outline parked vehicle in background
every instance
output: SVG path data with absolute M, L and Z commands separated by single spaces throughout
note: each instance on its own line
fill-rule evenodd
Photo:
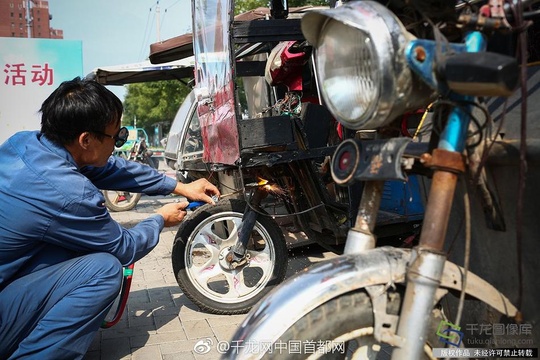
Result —
M 127 141 L 122 147 L 115 150 L 115 153 L 127 159 L 130 155 L 129 152 L 131 152 L 134 147 L 139 139 L 144 139 L 147 145 L 149 142 L 148 133 L 142 128 L 137 128 L 133 126 L 126 126 L 129 132 L 129 136 Z
M 159 160 L 153 157 L 154 153 L 148 146 L 147 140 L 144 138 L 139 138 L 134 144 L 130 152 L 128 160 L 136 161 L 147 165 L 157 170 L 159 165 Z
M 133 209 L 137 204 L 143 194 L 124 191 L 102 190 L 105 200 L 105 204 L 109 210 L 117 212 L 122 211 L 127 211 Z M 144 138 L 142 138 L 134 142 L 132 148 L 127 153 L 127 159 L 131 161 L 135 161 L 149 166 L 157 170 L 159 165 L 158 160 L 152 157 L 153 153 L 148 147 Z
M 105 200 L 105 205 L 110 211 L 119 212 L 131 210 L 136 206 L 142 195 L 143 194 L 138 193 L 134 193 L 125 191 L 107 190 L 102 190 Z
M 200 128 L 196 111 L 197 104 L 194 91 L 191 91 L 185 99 L 178 111 L 173 121 L 168 135 L 164 153 L 164 158 L 167 165 L 172 169 L 176 170 L 178 179 L 183 182 L 191 182 L 193 179 L 185 169 L 183 154 L 190 154 L 190 157 L 202 157 L 202 140 L 200 137 Z

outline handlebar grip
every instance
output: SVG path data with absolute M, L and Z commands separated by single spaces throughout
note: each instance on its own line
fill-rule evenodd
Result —
M 515 58 L 497 53 L 489 52 L 467 52 L 453 55 L 447 58 L 443 75 L 450 89 L 460 94 L 475 96 L 510 96 L 518 85 L 519 79 L 519 68 Z

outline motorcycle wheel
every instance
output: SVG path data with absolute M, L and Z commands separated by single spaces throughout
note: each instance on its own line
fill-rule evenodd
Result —
M 216 314 L 240 314 L 245 313 L 276 285 L 283 281 L 287 269 L 288 257 L 284 235 L 276 222 L 269 217 L 259 215 L 252 232 L 248 246 L 249 258 L 247 264 L 231 270 L 227 265 L 226 256 L 238 239 L 238 231 L 246 205 L 244 201 L 233 199 L 219 201 L 216 205 L 203 205 L 182 222 L 174 241 L 172 252 L 172 265 L 178 284 L 186 296 L 204 311 Z
M 379 344 L 373 335 L 373 311 L 370 297 L 363 291 L 356 291 L 339 296 L 321 305 L 302 317 L 285 332 L 274 345 L 279 344 L 290 344 L 294 342 L 300 346 L 293 352 L 288 349 L 279 350 L 273 349 L 273 354 L 265 353 L 264 359 L 316 359 L 354 359 L 387 360 L 391 358 L 392 348 L 389 344 Z M 442 313 L 439 309 L 434 309 L 427 341 L 424 347 L 425 353 L 423 359 L 432 359 L 432 344 L 437 341 L 436 332 Z M 392 314 L 398 314 L 402 296 L 401 292 L 388 291 L 387 313 Z
M 103 190 L 102 192 L 105 199 L 105 204 L 107 208 L 111 211 L 118 212 L 127 211 L 132 209 L 136 206 L 142 195 L 141 193 L 134 193 L 123 191 Z

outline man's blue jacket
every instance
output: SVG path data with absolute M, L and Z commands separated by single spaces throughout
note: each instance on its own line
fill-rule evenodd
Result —
M 106 166 L 78 168 L 72 156 L 64 147 L 56 145 L 38 132 L 19 132 L 0 145 L 0 291 L 10 282 L 35 270 L 57 262 L 56 258 L 74 257 L 95 252 L 106 252 L 115 256 L 126 266 L 142 258 L 157 245 L 164 221 L 160 215 L 153 215 L 130 229 L 125 229 L 112 219 L 104 203 L 104 197 L 99 189 L 122 190 L 157 195 L 171 194 L 176 185 L 176 181 L 144 165 L 111 156 Z

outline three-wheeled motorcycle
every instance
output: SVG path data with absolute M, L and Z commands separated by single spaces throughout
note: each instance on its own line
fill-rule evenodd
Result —
M 332 181 L 328 165 L 336 146 L 345 138 L 376 136 L 371 132 L 353 132 L 339 125 L 320 100 L 310 49 L 301 32 L 299 19 L 313 7 L 285 9 L 275 0 L 270 8 L 259 8 L 235 17 L 230 29 L 229 12 L 217 3 L 193 4 L 193 34 L 152 45 L 150 59 L 152 63 L 175 60 L 194 55 L 195 88 L 184 103 L 171 129 L 165 155 L 183 181 L 206 177 L 220 188 L 222 196 L 216 205 L 202 205 L 185 219 L 177 232 L 172 251 L 172 265 L 179 285 L 187 297 L 205 311 L 221 314 L 245 313 L 273 287 L 284 279 L 287 269 L 288 248 L 299 238 L 314 242 L 331 251 L 338 252 L 354 219 L 361 191 L 345 186 L 338 186 Z M 407 183 L 399 181 L 389 182 L 384 186 L 382 204 L 375 232 L 381 238 L 393 238 L 396 245 L 410 242 L 418 231 L 422 220 L 423 210 L 421 184 L 410 178 Z M 403 119 L 403 126 L 394 130 L 399 134 L 410 136 L 407 130 L 417 118 L 412 114 Z

